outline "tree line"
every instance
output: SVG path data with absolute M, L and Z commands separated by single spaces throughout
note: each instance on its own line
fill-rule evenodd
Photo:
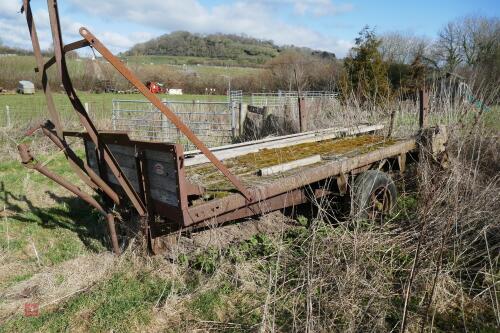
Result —
M 354 96 L 361 102 L 366 101 L 380 103 L 393 98 L 405 98 L 414 97 L 416 91 L 440 80 L 446 80 L 452 77 L 459 81 L 468 82 L 474 91 L 481 90 L 481 94 L 487 98 L 489 103 L 497 103 L 500 83 L 500 21 L 497 17 L 491 18 L 476 16 L 469 16 L 453 20 L 444 25 L 434 39 L 401 32 L 390 32 L 378 35 L 375 30 L 367 26 L 360 31 L 354 45 L 344 59 L 339 60 L 335 59 L 327 61 L 314 59 L 304 54 L 296 53 L 283 54 L 267 62 L 269 70 L 270 82 L 274 82 L 274 88 L 298 90 L 303 89 L 333 89 L 339 91 L 343 97 Z

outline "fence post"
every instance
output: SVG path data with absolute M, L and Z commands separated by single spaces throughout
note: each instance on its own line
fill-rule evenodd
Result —
M 113 100 L 112 101 L 112 126 L 114 131 L 116 131 L 116 119 L 118 111 L 117 110 L 117 101 Z
M 84 108 L 86 112 L 89 117 L 95 117 L 95 113 L 94 115 L 91 115 L 91 107 L 89 102 L 85 102 L 84 104 Z
M 7 127 L 11 127 L 11 120 L 10 113 L 10 109 L 9 105 L 6 105 L 6 119 Z
M 307 114 L 305 106 L 305 99 L 302 97 L 298 97 L 298 101 L 299 119 L 299 131 L 302 132 L 306 130 L 307 128 Z
M 426 127 L 428 126 L 428 119 L 429 103 L 429 99 L 428 92 L 425 90 L 419 90 L 419 129 L 421 130 Z
M 160 112 L 161 120 L 161 132 L 162 134 L 160 139 L 165 142 L 169 141 L 168 140 L 168 125 L 166 117 L 163 113 Z M 162 104 L 167 105 L 167 100 L 164 98 L 161 100 Z
M 243 135 L 245 118 L 246 118 L 248 107 L 248 105 L 247 104 L 239 103 L 239 135 L 241 136 Z
M 231 113 L 231 127 L 232 137 L 235 138 L 236 136 L 236 129 L 237 125 L 236 118 L 236 103 L 235 101 L 231 101 L 230 103 Z

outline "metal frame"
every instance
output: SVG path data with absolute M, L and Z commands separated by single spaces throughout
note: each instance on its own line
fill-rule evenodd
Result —
M 59 115 L 56 109 L 46 72 L 52 65 L 56 64 L 59 77 L 72 105 L 87 133 L 88 137 L 95 145 L 99 151 L 100 162 L 108 167 L 119 182 L 122 190 L 141 218 L 147 219 L 148 212 L 144 202 L 125 176 L 107 145 L 102 139 L 73 87 L 66 63 L 65 54 L 70 51 L 89 46 L 93 47 L 99 52 L 126 78 L 135 86 L 190 140 L 194 143 L 197 148 L 204 153 L 207 157 L 235 186 L 249 203 L 252 199 L 247 190 L 238 179 L 233 175 L 228 170 L 175 114 L 147 89 L 143 83 L 134 75 L 94 36 L 86 28 L 81 28 L 80 32 L 84 39 L 65 45 L 63 44 L 57 2 L 56 0 L 48 0 L 48 9 L 54 48 L 54 56 L 45 63 L 42 55 L 32 11 L 29 0 L 24 0 L 21 12 L 25 14 L 37 65 L 35 71 L 39 73 L 48 108 L 50 121 L 27 132 L 28 136 L 38 129 L 42 129 L 47 136 L 63 151 L 73 169 L 82 180 L 99 194 L 104 195 L 103 200 L 111 207 L 110 203 L 121 204 L 121 198 L 107 185 L 105 180 L 92 171 L 85 162 L 81 161 L 71 149 L 65 139 Z M 70 182 L 66 181 L 37 164 L 30 163 L 35 159 L 29 154 L 29 147 L 25 145 L 19 145 L 19 151 L 23 158 L 23 163 L 41 172 L 85 200 L 84 193 L 72 187 Z M 110 222 L 110 232 L 115 253 L 120 253 L 117 245 L 114 224 Z M 96 202 L 92 201 L 92 205 L 104 213 L 111 214 L 111 208 L 105 209 Z

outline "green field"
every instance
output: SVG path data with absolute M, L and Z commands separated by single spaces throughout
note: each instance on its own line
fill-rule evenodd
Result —
M 230 64 L 210 65 L 204 64 L 203 58 L 185 57 L 153 56 L 135 56 L 121 59 L 129 65 L 135 65 L 133 70 L 136 71 L 140 78 L 148 81 L 148 75 L 152 75 L 156 74 L 161 76 L 161 81 L 167 81 L 170 75 L 177 76 L 187 74 L 194 74 L 195 78 L 191 77 L 187 80 L 194 80 L 194 79 L 218 81 L 224 82 L 222 86 L 227 86 L 227 77 L 233 78 L 258 75 L 263 69 L 261 68 L 236 66 L 238 64 Z M 36 83 L 39 81 L 33 69 L 35 65 L 34 57 L 30 56 L 12 56 L 10 57 L 0 57 L 0 87 L 11 89 L 15 88 L 19 80 L 29 80 Z M 70 73 L 76 88 L 78 88 L 93 75 L 93 66 L 88 59 L 82 58 L 80 59 L 68 59 L 67 62 Z M 105 61 L 99 61 L 98 63 L 106 78 L 110 80 L 120 82 L 121 86 L 126 81 L 118 76 L 113 76 L 114 71 L 110 67 Z M 59 82 L 56 79 L 55 67 L 49 70 L 49 81 L 53 88 L 59 86 Z M 143 78 L 141 74 L 145 75 Z
M 109 104 L 111 105 L 113 99 L 126 99 L 147 100 L 141 93 L 134 94 L 96 93 L 83 92 L 77 92 L 83 102 Z M 13 94 L 3 95 L 0 94 L 0 105 L 10 105 L 14 106 L 21 105 L 38 105 L 41 103 L 45 103 L 45 96 L 42 92 L 38 92 L 32 95 Z M 176 95 L 158 94 L 156 96 L 161 99 L 165 99 L 169 101 L 190 101 L 194 100 L 213 101 L 226 101 L 228 96 L 222 95 L 213 95 L 191 94 Z M 65 103 L 69 101 L 66 94 L 62 93 L 55 93 L 53 94 L 56 105 Z
M 262 68 L 252 67 L 242 67 L 235 63 L 226 63 L 218 65 L 208 65 L 205 63 L 213 63 L 210 59 L 195 57 L 160 56 L 129 56 L 123 59 L 129 64 L 134 64 L 146 66 L 164 66 L 169 69 L 183 73 L 195 73 L 201 77 L 222 75 L 227 76 L 232 78 L 240 76 L 257 75 L 262 71 Z
M 206 72 L 216 72 L 220 74 L 233 75 L 237 75 L 253 73 L 262 69 L 257 66 L 241 66 L 234 60 L 223 60 L 210 58 L 183 56 L 165 56 L 145 55 L 143 56 L 131 56 L 121 57 L 121 59 L 130 64 L 149 65 L 171 65 L 169 67 L 180 68 L 184 65 L 191 70 L 198 71 L 201 73 Z

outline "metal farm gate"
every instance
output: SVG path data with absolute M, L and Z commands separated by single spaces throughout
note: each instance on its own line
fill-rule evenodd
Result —
M 272 107 L 288 105 L 294 107 L 296 106 L 299 95 L 296 91 L 279 91 L 272 93 L 252 93 L 250 99 L 250 104 L 254 106 L 263 107 L 265 106 Z M 300 97 L 304 98 L 311 101 L 320 100 L 333 100 L 337 99 L 338 95 L 337 93 L 324 91 L 305 91 L 300 93 Z
M 236 134 L 237 114 L 237 105 L 233 102 L 183 101 L 163 101 L 207 146 L 214 147 L 231 143 Z M 125 131 L 134 139 L 150 141 L 177 143 L 181 143 L 186 151 L 196 147 L 155 107 L 149 101 L 137 100 L 113 100 L 112 119 L 113 130 Z

